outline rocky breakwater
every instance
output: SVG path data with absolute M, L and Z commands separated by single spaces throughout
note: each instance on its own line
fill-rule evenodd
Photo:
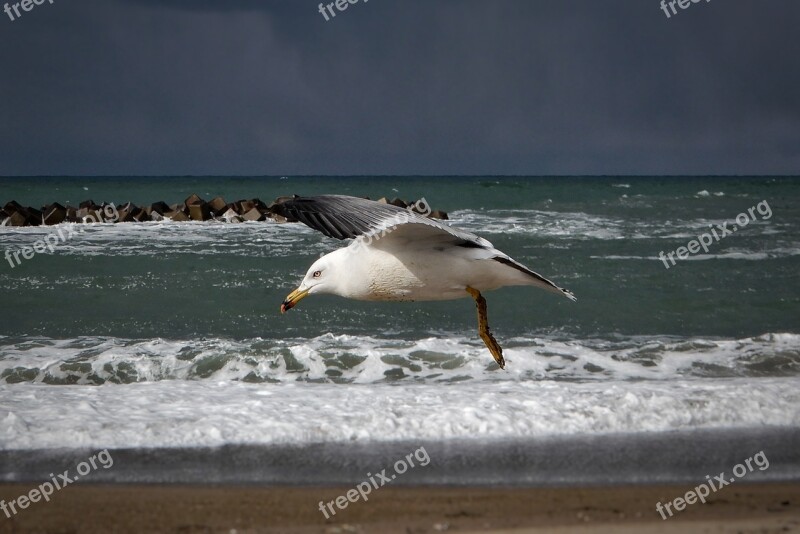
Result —
M 285 218 L 274 207 L 289 197 L 279 197 L 268 204 L 257 198 L 240 200 L 229 203 L 219 196 L 207 201 L 196 194 L 192 194 L 180 203 L 169 205 L 161 200 L 146 206 L 139 206 L 131 202 L 122 204 L 104 203 L 99 204 L 91 200 L 85 200 L 76 207 L 68 205 L 64 206 L 56 202 L 48 204 L 39 208 L 24 206 L 13 200 L 6 203 L 0 210 L 0 226 L 29 226 L 52 225 L 63 223 L 94 223 L 98 222 L 119 223 L 171 220 L 181 222 L 196 221 L 200 222 L 213 220 L 231 223 L 251 221 L 296 222 Z M 439 210 L 432 210 L 423 202 L 408 202 L 398 198 L 390 199 L 382 198 L 377 201 L 416 211 L 436 219 L 448 219 L 447 213 Z

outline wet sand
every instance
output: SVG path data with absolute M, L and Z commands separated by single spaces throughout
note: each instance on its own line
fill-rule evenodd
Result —
M 665 522 L 655 509 L 656 502 L 668 502 L 692 489 L 688 486 L 633 486 L 577 488 L 382 488 L 369 495 L 369 500 L 350 503 L 327 520 L 319 510 L 319 501 L 332 501 L 353 487 L 273 487 L 128 485 L 75 485 L 54 493 L 49 503 L 35 502 L 9 519 L 0 511 L 0 533 L 42 532 L 47 533 L 169 532 L 174 533 L 336 533 L 365 532 L 417 534 L 441 532 L 743 532 L 800 532 L 800 483 L 736 484 L 718 491 L 705 504 L 695 503 Z M 7 484 L 0 486 L 0 498 L 9 501 L 35 487 L 30 484 Z

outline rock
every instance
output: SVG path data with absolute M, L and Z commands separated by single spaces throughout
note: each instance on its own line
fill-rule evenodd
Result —
M 198 194 L 192 194 L 182 203 L 168 205 L 162 200 L 143 208 L 129 202 L 118 208 L 113 204 L 104 204 L 99 206 L 91 199 L 82 201 L 79 208 L 53 203 L 44 206 L 41 211 L 32 207 L 26 207 L 13 200 L 6 203 L 0 210 L 0 225 L 25 226 L 52 225 L 64 222 L 138 222 L 151 220 L 158 221 L 168 219 L 175 221 L 205 221 L 215 218 L 229 222 L 262 221 L 269 219 L 279 223 L 296 222 L 298 220 L 286 214 L 281 205 L 285 202 L 298 196 L 281 196 L 267 206 L 260 198 L 244 199 L 228 204 L 222 196 L 217 196 L 209 202 L 204 201 Z M 420 201 L 410 203 L 398 198 L 389 199 L 382 197 L 377 202 L 412 210 L 435 219 L 449 220 L 448 214 L 440 209 L 429 213 L 430 207 Z
M 293 196 L 282 196 L 275 199 L 267 208 L 267 212 L 270 218 L 278 222 L 299 222 L 296 218 L 287 215 L 281 207 L 284 202 L 297 198 L 297 195 Z
M 166 203 L 162 201 L 154 202 L 150 207 L 150 216 L 154 212 L 158 213 L 159 215 L 163 215 L 171 210 L 170 206 L 166 204 Z
M 242 200 L 237 202 L 238 208 L 236 211 L 241 215 L 243 215 L 256 207 L 255 203 L 249 200 Z
M 243 222 L 243 220 L 235 210 L 229 207 L 223 214 L 219 217 L 226 222 L 230 223 L 234 223 Z
M 150 215 L 148 214 L 146 209 L 137 208 L 131 212 L 131 217 L 134 221 L 139 222 L 150 220 Z
M 192 220 L 199 221 L 208 221 L 211 217 L 211 210 L 208 204 L 204 202 L 199 203 L 187 204 L 189 209 L 189 215 Z
M 4 226 L 13 226 L 17 227 L 26 226 L 28 223 L 27 217 L 20 211 L 16 211 L 11 213 L 9 217 L 4 221 Z
M 242 217 L 245 221 L 262 221 L 265 219 L 265 215 L 258 210 L 258 209 L 254 207 L 242 215 Z
M 138 222 L 145 221 L 150 218 L 145 210 L 132 202 L 129 202 L 116 211 L 119 215 L 117 222 Z
M 204 200 L 196 194 L 191 195 L 185 199 L 184 203 L 187 207 L 193 204 L 204 203 Z
M 218 196 L 208 202 L 208 206 L 209 206 L 214 216 L 218 216 L 225 212 L 228 208 L 227 204 L 223 198 Z
M 59 224 L 65 221 L 67 215 L 67 211 L 65 207 L 57 203 L 53 203 L 46 207 L 43 223 L 47 225 L 52 225 Z
M 268 213 L 267 217 L 273 220 L 278 223 L 298 222 L 295 220 L 296 221 L 291 221 L 286 217 L 280 214 L 269 212 L 271 213 Z
M 26 211 L 24 207 L 17 202 L 13 200 L 8 202 L 3 206 L 3 210 L 7 215 L 11 215 L 13 213 L 21 211 Z
M 7 214 L 6 226 L 12 225 L 15 226 L 37 226 L 42 224 L 42 213 L 37 209 L 30 207 L 25 207 L 13 200 L 6 203 L 2 210 Z M 13 221 L 9 220 L 13 217 Z
M 93 223 L 104 222 L 105 219 L 103 210 L 99 207 L 92 209 L 84 207 L 85 208 L 79 208 L 76 212 L 76 217 L 78 220 L 78 222 L 85 223 Z
M 190 220 L 189 216 L 182 211 L 178 210 L 176 211 L 171 211 L 164 214 L 164 217 L 177 222 L 185 222 Z
M 76 215 L 77 211 L 76 207 L 71 206 L 67 206 L 66 209 L 66 218 L 67 222 L 74 223 L 80 222 Z
M 27 214 L 27 224 L 33 226 L 38 226 L 42 224 L 43 219 L 42 212 L 36 209 L 31 207 L 23 208 Z
M 116 222 L 133 222 L 137 220 L 133 216 L 141 210 L 134 204 L 130 202 L 117 209 L 118 215 Z

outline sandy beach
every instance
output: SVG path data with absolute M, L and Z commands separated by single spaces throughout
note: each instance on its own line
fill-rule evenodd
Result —
M 120 485 L 76 486 L 57 493 L 49 503 L 35 503 L 11 519 L 1 518 L 0 533 L 38 532 L 43 533 L 171 532 L 190 533 L 362 533 L 505 532 L 790 532 L 800 529 L 800 484 L 774 484 L 741 485 L 721 491 L 705 504 L 694 504 L 664 522 L 656 511 L 654 503 L 669 501 L 691 489 L 683 486 L 642 486 L 546 489 L 434 488 L 385 488 L 369 497 L 369 501 L 352 503 L 327 521 L 318 508 L 320 500 L 330 501 L 345 493 L 350 487 L 209 487 Z M 0 487 L 0 497 L 8 501 L 30 490 L 29 485 L 7 484 Z

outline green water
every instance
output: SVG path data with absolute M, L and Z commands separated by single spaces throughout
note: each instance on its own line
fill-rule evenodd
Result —
M 714 336 L 739 338 L 769 333 L 800 333 L 800 181 L 788 178 L 638 178 L 353 177 L 291 178 L 164 177 L 160 178 L 0 178 L 0 203 L 13 199 L 34 207 L 52 201 L 75 205 L 85 199 L 119 203 L 178 202 L 195 192 L 207 199 L 220 194 L 228 200 L 258 197 L 266 201 L 282 195 L 335 193 L 377 197 L 426 198 L 433 207 L 451 212 L 452 223 L 484 236 L 506 253 L 576 293 L 577 304 L 530 288 L 504 289 L 488 294 L 491 321 L 497 335 L 506 339 L 538 335 L 611 339 L 638 336 Z M 12 269 L 6 260 L 0 266 L 0 300 L 3 304 L 0 334 L 15 338 L 28 335 L 68 338 L 91 335 L 126 338 L 177 337 L 269 338 L 317 336 L 329 332 L 414 339 L 439 333 L 473 336 L 474 309 L 470 301 L 394 304 L 349 302 L 332 296 L 309 299 L 284 317 L 277 307 L 318 255 L 342 244 L 296 225 L 196 223 L 146 223 L 96 227 Z M 712 224 L 732 219 L 765 200 L 773 213 L 767 221 L 756 211 L 756 221 L 711 246 L 708 253 L 666 269 L 657 256 L 685 245 Z M 0 251 L 17 250 L 55 230 L 39 228 L 0 229 Z

